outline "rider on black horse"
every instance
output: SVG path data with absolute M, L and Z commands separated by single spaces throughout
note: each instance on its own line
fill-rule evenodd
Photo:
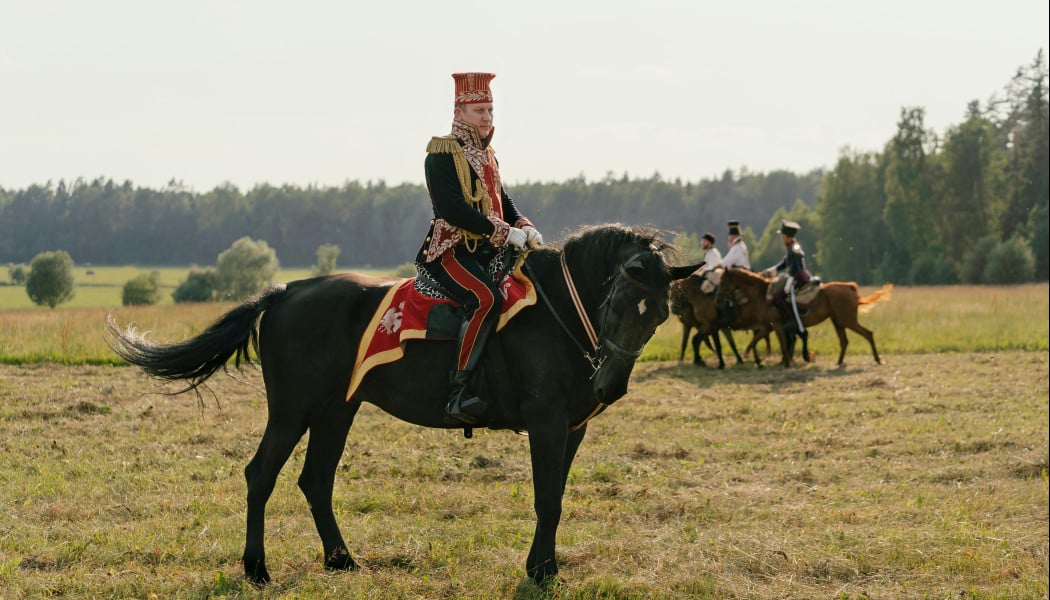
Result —
M 501 296 L 488 266 L 499 250 L 509 245 L 519 248 L 542 244 L 542 236 L 528 219 L 521 214 L 502 186 L 496 156 L 490 144 L 493 134 L 493 101 L 489 83 L 496 75 L 489 73 L 455 73 L 455 105 L 451 135 L 432 138 L 427 149 L 425 175 L 434 213 L 428 233 L 415 260 L 421 276 L 428 276 L 465 310 L 466 318 L 459 331 L 456 365 L 451 377 L 451 389 L 447 412 L 449 417 L 466 424 L 475 424 L 485 412 L 487 403 L 469 390 L 471 373 L 477 364 L 487 338 L 498 320 Z

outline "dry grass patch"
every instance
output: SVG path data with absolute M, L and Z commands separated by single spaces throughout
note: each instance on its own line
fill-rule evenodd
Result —
M 454 432 L 418 429 L 365 406 L 352 430 L 337 477 L 335 508 L 349 546 L 365 568 L 355 573 L 324 573 L 319 542 L 303 496 L 295 486 L 306 444 L 293 453 L 268 507 L 268 556 L 276 584 L 260 591 L 244 583 L 239 562 L 244 532 L 244 468 L 261 437 L 266 407 L 257 372 L 246 372 L 241 383 L 220 375 L 200 405 L 192 395 L 173 397 L 132 369 L 99 366 L 0 366 L 0 500 L 0 597 L 317 598 L 953 598 L 1046 598 L 1048 543 L 1048 356 L 1046 352 L 1009 353 L 893 355 L 891 365 L 834 368 L 819 363 L 792 370 L 739 368 L 718 372 L 664 361 L 638 365 L 629 395 L 592 423 L 570 477 L 558 543 L 564 582 L 543 590 L 524 579 L 524 562 L 534 527 L 527 439 L 510 433 L 481 431 L 469 442 Z

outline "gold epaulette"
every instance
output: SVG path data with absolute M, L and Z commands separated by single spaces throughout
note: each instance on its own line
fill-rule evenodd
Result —
M 443 153 L 450 154 L 463 151 L 454 135 L 448 135 L 444 136 L 433 136 L 427 146 L 427 152 L 432 154 L 439 153 Z
M 472 190 L 471 181 L 471 170 L 466 156 L 455 135 L 433 136 L 427 146 L 427 154 L 451 154 L 464 199 L 469 204 L 484 215 L 493 215 L 492 202 L 479 178 Z M 472 252 L 476 249 L 477 241 L 485 237 L 462 229 L 467 248 Z

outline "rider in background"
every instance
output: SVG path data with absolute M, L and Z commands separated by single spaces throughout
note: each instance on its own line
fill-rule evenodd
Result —
M 466 319 L 460 327 L 455 369 L 451 375 L 450 396 L 446 411 L 453 420 L 474 425 L 487 408 L 487 403 L 469 390 L 471 374 L 479 359 L 486 339 L 498 320 L 501 296 L 488 266 L 503 248 L 542 244 L 542 236 L 528 219 L 521 214 L 503 187 L 494 150 L 490 144 L 493 136 L 493 98 L 490 86 L 494 73 L 453 73 L 455 84 L 454 117 L 451 134 L 432 138 L 427 148 L 425 175 L 434 214 L 429 230 L 415 261 L 421 276 L 430 276 L 466 311 Z
M 795 298 L 795 294 L 797 287 L 810 281 L 812 277 L 805 265 L 805 255 L 801 246 L 795 237 L 800 228 L 798 223 L 786 220 L 782 220 L 780 231 L 782 241 L 786 248 L 785 257 L 777 264 L 764 270 L 763 275 L 775 275 L 776 279 L 770 283 L 767 293 L 767 301 L 777 306 L 785 319 L 792 319 L 797 326 L 797 330 L 800 334 L 805 332 L 798 310 Z M 786 302 L 790 296 L 790 308 Z
M 703 279 L 701 287 L 701 291 L 708 294 L 714 293 L 717 287 L 718 282 L 711 279 L 716 269 L 722 265 L 722 258 L 721 254 L 714 244 L 716 240 L 715 236 L 709 232 L 705 232 L 700 240 L 701 249 L 705 251 L 704 259 L 700 267 L 692 274 Z
M 722 259 L 722 266 L 725 268 L 741 268 L 751 270 L 748 248 L 741 235 L 739 225 L 739 221 L 731 219 L 728 223 L 728 237 L 729 247 L 726 253 Z

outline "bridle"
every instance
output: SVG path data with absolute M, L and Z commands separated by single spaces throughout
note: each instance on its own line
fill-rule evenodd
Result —
M 592 350 L 588 351 L 562 319 L 530 267 L 525 262 L 525 267 L 538 294 L 558 323 L 580 351 L 593 370 L 590 379 L 594 377 L 604 364 L 608 356 L 608 351 L 627 359 L 637 359 L 643 353 L 644 343 L 636 350 L 625 349 L 603 335 L 607 328 L 611 312 L 611 302 L 622 283 L 647 291 L 655 291 L 659 289 L 637 279 L 628 273 L 628 269 L 643 266 L 642 257 L 657 252 L 653 250 L 643 250 L 632 255 L 622 263 L 602 284 L 603 289 L 611 284 L 611 287 L 599 306 L 599 327 L 596 331 L 577 291 L 563 252 L 560 256 L 560 262 L 564 279 L 578 317 L 588 338 Z
M 627 269 L 644 266 L 643 257 L 650 254 L 658 254 L 655 250 L 650 249 L 637 252 L 620 264 L 616 271 L 604 281 L 601 288 L 611 287 L 599 306 L 599 329 L 595 330 L 577 291 L 566 261 L 564 252 L 559 256 L 564 279 L 578 316 L 589 341 L 591 350 L 587 350 L 561 318 L 550 299 L 540 284 L 538 279 L 525 262 L 524 267 L 529 269 L 528 274 L 537 292 L 557 322 L 573 342 L 592 369 L 589 379 L 593 379 L 605 363 L 610 351 L 614 354 L 629 360 L 637 359 L 643 353 L 644 343 L 634 351 L 622 347 L 603 335 L 606 331 L 611 312 L 611 302 L 621 285 L 629 285 L 650 292 L 660 289 L 634 278 Z M 580 423 L 572 427 L 569 431 L 576 431 L 608 406 L 602 402 Z

